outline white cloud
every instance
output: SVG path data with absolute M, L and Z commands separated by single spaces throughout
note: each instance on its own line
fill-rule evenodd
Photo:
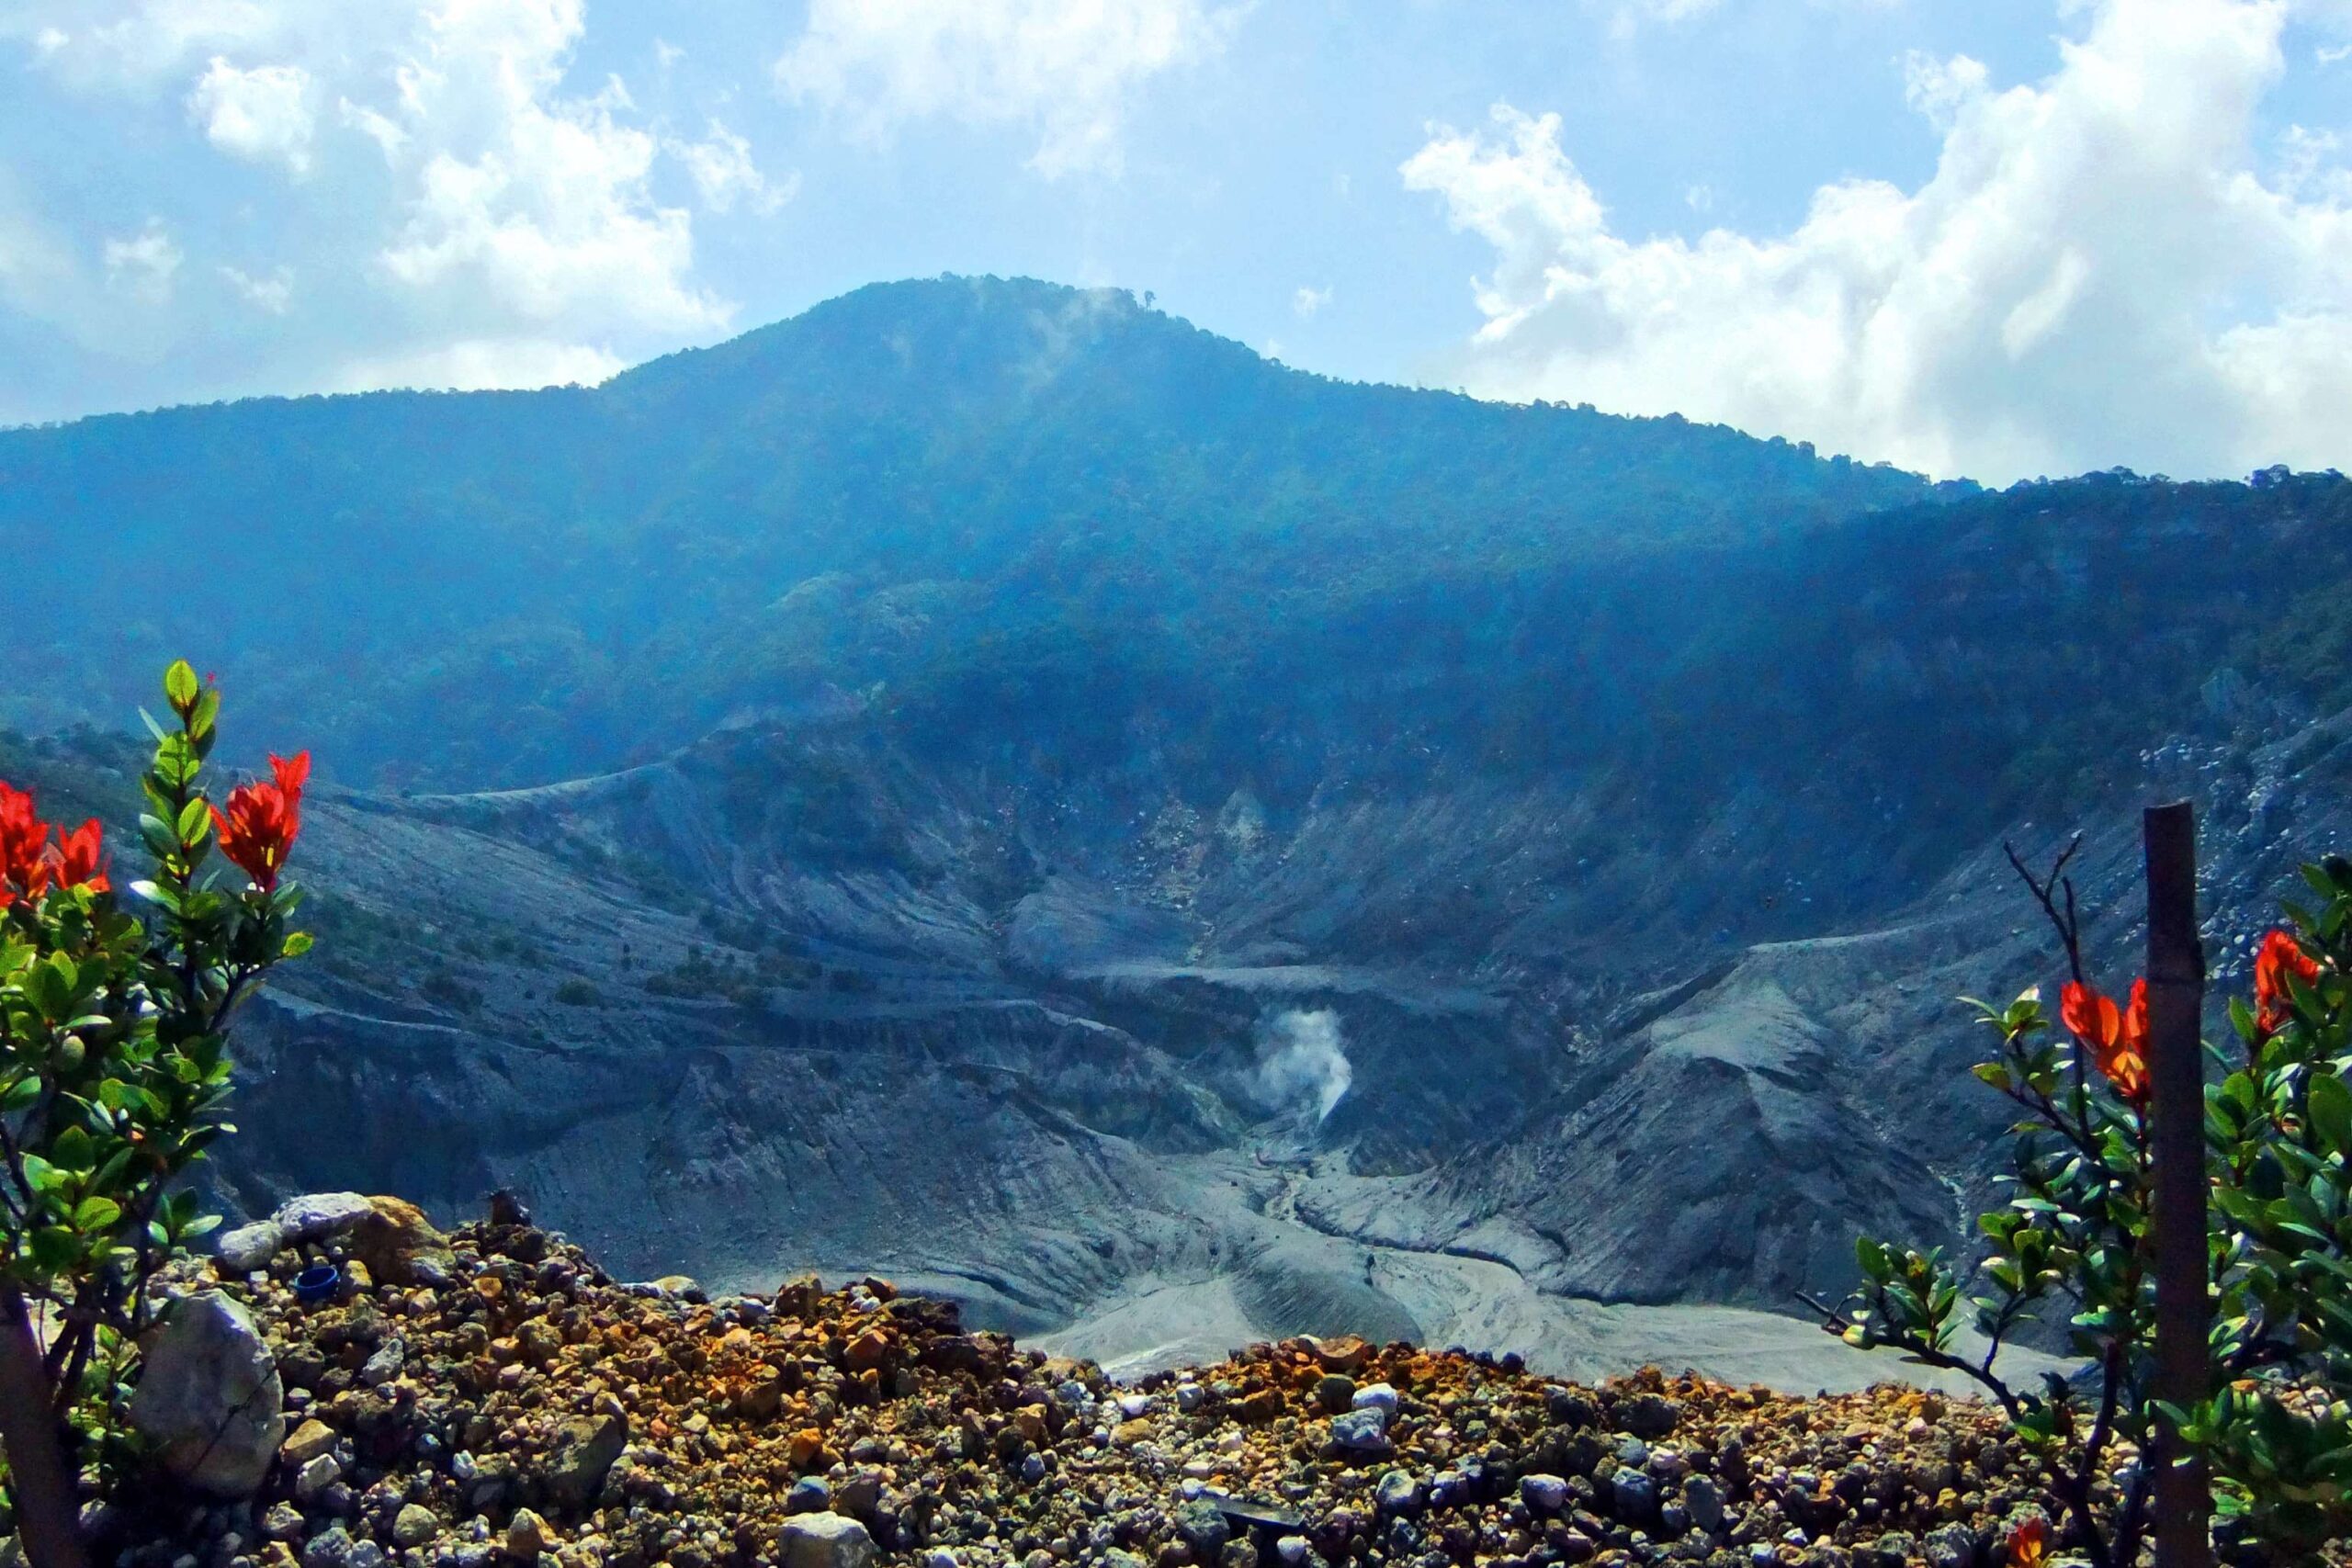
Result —
M 1333 290 L 1328 286 L 1322 288 L 1302 286 L 1295 292 L 1293 301 L 1294 312 L 1302 319 L 1310 319 L 1332 300 Z
M 1916 50 L 1905 57 L 1904 67 L 1906 102 L 1939 130 L 1949 133 L 1960 111 L 1986 91 L 1990 74 L 1983 62 L 1967 56 L 1937 57 Z
M 222 265 L 218 271 L 242 299 L 266 314 L 284 315 L 290 307 L 292 289 L 291 269 L 281 265 L 266 276 L 252 276 L 234 266 Z
M 164 305 L 171 299 L 176 275 L 185 254 L 160 220 L 150 220 L 144 229 L 135 236 L 108 238 L 102 246 L 102 260 L 109 289 L 148 305 Z
M 650 176 L 664 142 L 616 78 L 583 93 L 564 80 L 585 28 L 583 0 L 111 0 L 88 21 L 89 0 L 29 0 L 74 28 L 36 63 L 67 94 L 184 101 L 192 123 L 220 152 L 316 175 L 274 219 L 324 249 L 301 257 L 314 320 L 357 325 L 340 351 L 371 366 L 441 367 L 452 383 L 586 376 L 607 365 L 615 341 L 660 349 L 727 325 L 734 308 L 696 281 L 691 212 L 656 199 Z M 711 142 L 695 176 L 724 185 L 722 202 L 759 207 L 789 193 L 741 159 L 722 168 L 729 146 Z M 267 314 L 290 302 L 290 276 L 214 267 L 242 299 Z M 108 252 L 108 283 L 120 290 L 155 275 L 135 254 Z M 141 288 L 169 291 L 168 269 Z
M 1446 375 L 1487 396 L 1569 398 L 1634 413 L 1682 412 L 1927 469 L 1997 479 L 2127 463 L 2173 472 L 2236 472 L 2274 460 L 2320 467 L 2352 457 L 2339 410 L 2352 405 L 2352 220 L 2336 149 L 2311 140 L 2288 146 L 2289 176 L 2266 181 L 2253 164 L 2256 110 L 2282 72 L 2282 7 L 2267 0 L 2098 0 L 2044 81 L 1996 91 L 1974 62 L 1912 62 L 1905 73 L 1914 105 L 1944 130 L 1936 172 L 1914 191 L 1860 178 L 1822 186 L 1793 231 L 1763 237 L 1718 230 L 1696 240 L 1623 237 L 1559 142 L 1559 120 L 1498 107 L 1487 133 L 1439 129 L 1401 170 L 1407 186 L 1440 196 L 1452 223 L 1493 246 L 1494 270 L 1474 287 L 1484 324 Z
M 732 308 L 694 286 L 690 216 L 652 201 L 647 182 L 658 144 L 653 135 L 621 119 L 631 105 L 617 80 L 592 96 L 569 96 L 560 90 L 563 69 L 583 28 L 582 0 L 454 0 L 423 17 L 422 37 L 396 71 L 397 97 L 381 114 L 407 135 L 390 157 L 411 185 L 405 223 L 379 256 L 383 275 L 478 321 L 643 327 L 694 331 L 725 324 Z
M 297 176 L 309 172 L 314 117 L 309 104 L 311 74 L 297 63 L 240 69 L 216 54 L 187 96 L 189 115 L 204 128 L 208 140 L 226 152 L 254 161 L 280 161 Z
M 672 141 L 667 150 L 685 166 L 707 210 L 725 215 L 741 201 L 753 213 L 774 214 L 797 192 L 797 175 L 788 175 L 780 181 L 771 181 L 756 167 L 748 141 L 715 119 L 709 122 L 706 138 L 699 142 Z
M 861 137 L 884 141 L 902 122 L 942 114 L 974 123 L 1026 126 L 1039 138 L 1030 165 L 1049 178 L 1082 171 L 1116 172 L 1122 165 L 1121 123 L 1128 96 L 1149 78 L 1221 51 L 1240 12 L 1190 0 L 812 0 L 805 33 L 775 64 L 776 82 L 789 96 L 820 106 Z
M 395 389 L 474 390 L 601 383 L 625 367 L 625 361 L 603 348 L 554 341 L 526 338 L 468 340 L 413 353 L 352 362 L 333 380 L 331 390 L 359 391 Z

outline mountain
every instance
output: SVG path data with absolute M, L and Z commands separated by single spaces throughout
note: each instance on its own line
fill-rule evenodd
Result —
M 315 742 L 327 773 L 300 851 L 322 943 L 248 1018 L 229 1199 L 247 1210 L 320 1186 L 406 1191 L 451 1214 L 503 1183 L 622 1269 L 763 1285 L 803 1265 L 879 1270 L 966 1302 L 975 1318 L 1131 1363 L 1197 1357 L 1257 1336 L 1342 1329 L 1524 1350 L 1566 1371 L 1662 1359 L 1806 1387 L 1884 1375 L 1770 1310 L 1845 1278 L 1857 1229 L 1953 1243 L 1988 1191 L 2002 1109 L 1966 1075 L 1980 1032 L 1950 998 L 2050 979 L 2053 957 L 2000 847 L 2041 856 L 2086 828 L 2079 882 L 2106 974 L 2134 962 L 2137 804 L 2172 793 L 2198 799 L 2214 935 L 2257 932 L 2301 859 L 2345 840 L 2352 761 L 2352 485 L 2328 474 L 2186 486 L 2115 472 L 1986 494 L 1704 427 L 1320 381 L 1106 294 L 954 279 L 867 289 L 789 322 L 581 391 L 242 403 L 0 435 L 0 529 L 28 574 L 5 587 L 12 721 L 29 731 L 125 711 L 173 650 L 221 670 L 237 744 Z M 0 742 L 0 770 L 76 801 L 119 798 L 123 743 L 73 730 Z M 204 602 L 175 610 L 165 584 L 206 573 Z
M 721 346 L 653 362 L 594 390 L 313 398 L 184 409 L 0 433 L 0 539 L 25 546 L 0 592 L 0 653 L 14 671 L 0 721 L 45 729 L 83 717 L 112 726 L 168 650 L 199 647 L 232 691 L 287 719 L 347 782 L 469 787 L 529 784 L 652 758 L 741 711 L 801 708 L 881 683 L 908 703 L 967 700 L 975 687 L 1066 678 L 1109 643 L 1123 678 L 1146 690 L 1206 658 L 1247 660 L 1271 602 L 1294 619 L 1376 637 L 1399 588 L 1453 576 L 1498 582 L 1657 543 L 1786 533 L 1919 494 L 1917 479 L 1713 429 L 1333 382 L 1285 369 L 1113 292 L 985 279 L 876 286 Z M 94 613 L 112 628 L 96 651 L 84 632 Z

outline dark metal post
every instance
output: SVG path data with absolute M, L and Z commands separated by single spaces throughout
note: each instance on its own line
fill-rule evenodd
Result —
M 2201 1014 L 2206 969 L 2198 930 L 2193 807 L 2185 801 L 2147 808 L 2143 819 L 2148 907 L 2149 1055 L 2156 1299 L 2154 1392 L 2158 1398 L 2188 1408 L 2210 1394 L 2209 1191 L 2204 1135 Z M 2202 1466 L 2185 1454 L 2168 1422 L 2164 1422 L 2154 1495 L 2157 1568 L 2209 1568 L 2210 1487 Z

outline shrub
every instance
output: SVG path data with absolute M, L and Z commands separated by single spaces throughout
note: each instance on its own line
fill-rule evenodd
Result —
M 560 1005 L 593 1008 L 603 1006 L 603 999 L 600 991 L 592 982 L 582 978 L 565 980 L 556 987 L 552 998 Z
M 1861 1284 L 1838 1309 L 1822 1308 L 1831 1328 L 1857 1346 L 1894 1345 L 1917 1361 L 1969 1375 L 2000 1403 L 2019 1433 L 2045 1455 L 2064 1544 L 2102 1568 L 2132 1564 L 2149 1531 L 2159 1410 L 2151 1390 L 2155 1312 L 2144 981 L 2120 1005 L 2088 981 L 2063 855 L 2046 881 L 2026 878 L 2061 934 L 2071 969 L 2055 1030 L 2036 987 L 2001 1010 L 1975 1004 L 1999 1042 L 1975 1076 L 2018 1106 L 2008 1203 L 1979 1217 L 1988 1248 L 1966 1308 L 1987 1345 L 1978 1356 L 1956 1352 L 1963 1277 L 1938 1254 L 1859 1241 Z M 2253 1001 L 2232 999 L 2236 1047 L 2217 1051 L 2206 1094 L 2210 1289 L 2214 1307 L 2209 1402 L 2172 1416 L 2206 1461 L 2221 1520 L 2291 1561 L 2352 1524 L 2352 862 L 2334 857 L 2303 872 L 2322 901 L 2314 911 L 2288 906 L 2296 931 L 2271 931 L 2258 953 Z M 1995 1369 L 1996 1354 L 2025 1325 L 2059 1316 L 2083 1377 L 2018 1388 Z
M 275 964 L 307 951 L 310 937 L 286 929 L 301 892 L 279 879 L 299 830 L 309 755 L 273 760 L 273 778 L 239 785 L 217 807 L 199 782 L 214 743 L 220 694 L 181 662 L 169 671 L 164 686 L 176 728 L 157 726 L 140 829 L 154 872 L 130 887 L 150 912 L 133 915 L 110 884 L 99 821 L 65 831 L 40 821 L 32 795 L 0 783 L 0 1334 L 8 1360 L 12 1391 L 36 1382 L 46 1409 L 11 1408 L 6 1428 L 11 1494 L 32 1546 L 38 1472 L 54 1478 L 95 1442 L 102 1461 L 117 1457 L 136 1336 L 153 1321 L 152 1282 L 163 1264 L 215 1224 L 184 1179 L 230 1125 L 221 1118 L 232 1080 L 225 1030 L 236 1008 Z M 242 873 L 243 886 L 223 886 L 205 867 L 215 848 Z

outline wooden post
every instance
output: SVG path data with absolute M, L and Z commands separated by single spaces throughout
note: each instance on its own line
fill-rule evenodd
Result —
M 18 1533 L 32 1568 L 83 1568 L 85 1559 L 80 1539 L 74 1482 L 65 1463 L 59 1423 L 53 1412 L 41 1354 L 24 1299 L 14 1284 L 0 1284 L 0 1445 L 7 1458 Z
M 2206 970 L 2198 929 L 2193 809 L 2184 801 L 2145 809 L 2143 822 L 2148 907 L 2149 1055 L 2156 1306 L 2154 1393 L 2159 1399 L 2188 1408 L 2210 1394 L 2209 1190 L 2204 1134 L 2201 1015 Z M 2159 1419 L 2161 1438 L 2154 1495 L 2156 1568 L 2209 1568 L 2211 1495 L 2204 1468 L 2185 1452 L 2169 1422 Z

